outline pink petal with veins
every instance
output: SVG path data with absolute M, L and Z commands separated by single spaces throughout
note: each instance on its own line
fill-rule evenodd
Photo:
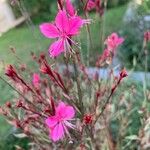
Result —
M 62 53 L 63 51 L 64 53 L 64 41 L 65 40 L 61 39 L 57 41 L 52 44 L 51 45 L 49 49 L 50 58 L 51 57 L 55 57 Z
M 61 32 L 67 32 L 69 28 L 69 22 L 68 17 L 65 10 L 59 10 L 59 11 L 55 19 L 55 21 L 56 25 Z
M 71 19 L 70 17 L 69 24 L 69 29 L 68 34 L 70 35 L 74 35 L 79 34 L 79 31 L 83 24 L 82 19 L 79 17 L 72 17 Z
M 75 14 L 75 10 L 71 2 L 69 1 L 71 0 L 66 0 L 66 9 L 70 16 L 74 16 Z
M 51 128 L 50 135 L 50 136 L 54 142 L 59 140 L 63 138 L 64 138 L 64 129 L 62 124 L 60 123 L 57 125 L 52 129 Z
M 50 23 L 44 23 L 40 25 L 40 30 L 45 37 L 50 38 L 56 38 L 60 36 L 59 32 L 55 25 L 54 25 Z
M 51 117 L 46 119 L 45 121 L 46 125 L 50 128 L 54 127 L 58 122 L 57 118 L 54 116 Z

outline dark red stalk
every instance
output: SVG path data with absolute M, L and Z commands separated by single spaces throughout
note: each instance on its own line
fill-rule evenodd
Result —
M 52 115 L 55 115 L 55 105 L 54 100 L 51 96 L 50 100 L 52 111 Z
M 32 92 L 34 92 L 30 86 L 28 85 L 27 84 L 23 79 L 16 74 L 16 78 L 17 76 L 18 80 L 22 81 L 20 82 L 25 85 L 28 89 L 29 90 Z
M 45 66 L 44 71 L 42 69 L 42 73 L 43 71 L 44 73 L 49 75 L 49 76 L 62 90 L 67 94 L 68 93 L 67 89 L 66 89 L 64 84 L 60 76 L 57 72 L 52 71 L 52 70 L 48 64 L 47 63 L 45 59 L 44 62 L 44 68 Z
M 88 0 L 87 0 L 83 9 L 85 11 L 86 11 L 88 2 L 90 1 Z
M 59 6 L 62 11 L 63 9 L 63 5 L 61 0 L 57 0 Z
M 62 79 L 60 75 L 60 74 L 57 73 L 57 72 L 53 72 L 56 74 L 57 78 L 64 89 L 65 93 L 68 93 L 67 89 L 66 89 Z
M 9 65 L 6 70 L 5 75 L 6 75 L 10 78 L 15 81 L 18 80 L 19 81 L 26 86 L 29 90 L 33 92 L 33 91 L 27 84 L 17 73 L 15 69 L 12 65 Z

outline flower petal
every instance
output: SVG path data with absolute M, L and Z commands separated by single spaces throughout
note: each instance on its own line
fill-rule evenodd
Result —
M 32 77 L 32 82 L 35 87 L 38 87 L 40 83 L 40 75 L 36 73 L 34 73 Z
M 124 42 L 124 38 L 120 37 L 118 40 L 118 44 L 122 44 Z
M 45 37 L 50 38 L 56 38 L 60 36 L 59 33 L 59 32 L 55 25 L 54 25 L 50 23 L 44 23 L 40 25 L 40 30 Z
M 86 10 L 87 9 L 89 11 L 90 11 L 96 7 L 96 5 L 94 1 L 90 0 L 89 0 L 87 4 Z
M 57 125 L 52 129 L 51 129 L 50 133 L 50 137 L 51 137 L 53 141 L 57 141 L 63 138 L 64 136 L 64 129 L 62 124 L 60 123 Z
M 70 35 L 74 35 L 78 34 L 81 27 L 82 27 L 83 23 L 82 19 L 79 17 L 72 17 L 71 19 L 70 17 L 69 24 L 69 29 L 68 34 Z
M 61 116 L 63 119 L 68 120 L 73 118 L 75 114 L 75 111 L 73 107 L 65 104 L 66 103 L 60 102 L 57 108 L 56 109 L 56 115 Z
M 73 107 L 71 106 L 66 106 L 65 113 L 65 118 L 66 120 L 71 119 L 75 116 L 75 111 Z
M 50 58 L 51 57 L 55 57 L 59 55 L 63 52 L 64 52 L 64 41 L 65 40 L 61 39 L 57 41 L 52 44 L 51 45 L 49 49 Z
M 125 38 L 119 37 L 117 33 L 113 33 L 109 36 L 108 37 L 105 41 L 105 42 L 103 43 L 107 45 L 107 49 L 108 49 L 112 51 L 113 49 L 113 52 L 116 48 L 117 50 L 117 47 L 123 43 L 124 39 Z
M 61 32 L 67 32 L 69 28 L 69 21 L 65 10 L 60 10 L 57 15 L 55 19 L 55 21 L 56 25 Z
M 60 102 L 56 108 L 56 114 L 59 115 L 64 113 L 66 106 L 67 105 L 63 102 Z
M 75 10 L 71 2 L 69 1 L 71 0 L 66 0 L 66 9 L 70 16 L 74 16 L 75 14 Z
M 50 128 L 54 127 L 58 122 L 57 118 L 53 116 L 48 118 L 45 120 L 46 125 Z

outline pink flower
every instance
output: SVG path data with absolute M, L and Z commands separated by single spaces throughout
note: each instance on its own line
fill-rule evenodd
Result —
M 74 125 L 69 122 L 75 115 L 75 111 L 73 107 L 65 104 L 66 103 L 60 102 L 56 108 L 55 111 L 55 115 L 53 116 L 48 117 L 45 122 L 47 123 L 45 124 L 49 127 L 50 131 L 50 137 L 53 141 L 57 141 L 63 138 L 64 138 L 65 134 L 65 133 L 69 135 L 68 127 L 69 128 L 74 128 Z
M 39 87 L 40 79 L 40 78 L 39 74 L 35 73 L 34 73 L 32 78 L 32 82 L 35 87 Z
M 115 51 L 118 47 L 118 46 L 122 44 L 124 40 L 124 38 L 118 36 L 117 33 L 113 33 L 109 36 L 108 37 L 105 41 L 106 46 L 107 44 L 107 48 L 111 53 L 112 51 L 113 56 L 115 52 Z
M 148 42 L 150 41 L 150 31 L 146 31 L 144 34 L 144 39 L 147 43 Z
M 101 0 L 88 0 L 86 7 L 87 12 L 88 11 L 92 11 L 90 10 L 96 9 L 96 11 L 101 15 L 99 16 L 103 15 L 103 9 L 101 4 Z
M 44 23 L 40 25 L 40 29 L 43 35 L 48 38 L 58 38 L 56 39 L 58 40 L 51 44 L 51 45 L 49 49 L 49 53 L 51 57 L 55 57 L 59 55 L 63 52 L 66 52 L 67 49 L 71 51 L 72 51 L 70 47 L 70 43 L 71 41 L 74 45 L 76 43 L 71 40 L 71 37 L 76 35 L 79 34 L 80 28 L 86 23 L 88 23 L 88 20 L 81 19 L 79 16 L 75 15 L 75 11 L 71 3 L 70 4 L 70 0 L 65 1 L 67 2 L 66 5 L 67 12 L 66 11 L 66 10 L 59 10 L 59 11 L 55 19 L 55 22 L 53 23 Z M 68 15 L 67 13 L 68 12 Z
M 96 4 L 94 0 L 88 0 L 87 7 L 85 8 L 89 11 L 90 11 L 95 8 L 96 8 Z

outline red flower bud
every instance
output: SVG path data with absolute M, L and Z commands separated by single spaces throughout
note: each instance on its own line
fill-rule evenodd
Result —
M 122 79 L 128 76 L 127 72 L 124 68 L 120 73 L 120 79 Z
M 45 54 L 43 53 L 40 54 L 40 59 L 43 60 L 45 60 Z
M 23 107 L 23 103 L 22 100 L 18 100 L 16 104 L 16 107 L 21 108 L 19 107 Z
M 93 116 L 90 114 L 86 114 L 83 119 L 83 122 L 86 124 L 91 124 L 93 120 Z
M 6 75 L 11 78 L 11 79 L 16 80 L 17 74 L 14 67 L 12 65 L 8 65 L 10 66 L 7 66 L 5 73 L 5 75 Z
M 96 98 L 97 100 L 100 96 L 101 95 L 100 92 L 96 92 Z
M 49 73 L 48 72 L 48 70 L 46 66 L 44 65 L 42 65 L 40 69 L 41 72 L 45 74 Z
M 6 107 L 11 108 L 11 103 L 10 102 L 6 102 L 5 106 L 6 104 Z

